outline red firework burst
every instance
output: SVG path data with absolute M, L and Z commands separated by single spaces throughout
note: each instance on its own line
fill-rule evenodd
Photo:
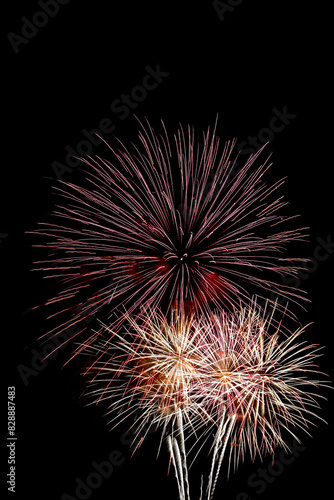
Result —
M 297 275 L 301 259 L 284 258 L 285 243 L 303 239 L 303 229 L 279 229 L 290 217 L 281 214 L 281 210 L 286 204 L 281 197 L 275 198 L 275 192 L 283 184 L 283 179 L 268 186 L 264 179 L 269 166 L 268 159 L 261 161 L 262 151 L 250 156 L 237 173 L 233 174 L 237 154 L 232 159 L 234 142 L 227 142 L 221 149 L 215 130 L 204 133 L 202 141 L 196 140 L 193 129 L 189 126 L 186 132 L 181 126 L 171 142 L 165 129 L 163 134 L 157 135 L 148 123 L 139 133 L 140 144 L 130 150 L 121 144 L 119 149 L 108 148 L 110 159 L 89 156 L 81 159 L 87 168 L 87 188 L 65 181 L 56 189 L 66 202 L 53 213 L 57 222 L 42 224 L 34 233 L 48 237 L 46 246 L 52 253 L 52 257 L 39 264 L 48 276 L 61 277 L 63 289 L 46 304 L 62 303 L 70 299 L 77 300 L 81 291 L 86 295 L 79 310 L 64 321 L 57 331 L 81 322 L 103 309 L 110 314 L 122 305 L 132 314 L 140 305 L 161 308 L 167 312 L 175 308 L 182 312 L 204 313 L 213 307 L 229 309 L 240 302 L 246 303 L 254 292 L 261 296 L 271 291 L 278 296 L 295 300 L 301 298 L 300 292 L 282 284 L 282 275 Z M 68 311 L 67 302 L 62 311 Z

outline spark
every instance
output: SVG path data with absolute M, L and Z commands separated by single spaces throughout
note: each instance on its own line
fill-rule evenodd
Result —
M 269 159 L 262 159 L 264 148 L 252 155 L 236 170 L 236 162 L 239 158 L 235 148 L 235 141 L 229 141 L 222 147 L 216 134 L 216 125 L 203 134 L 202 140 L 196 138 L 192 126 L 184 129 L 180 126 L 172 142 L 163 124 L 164 133 L 158 135 L 147 122 L 146 126 L 141 124 L 138 145 L 133 145 L 131 151 L 121 143 L 118 149 L 107 146 L 110 159 L 98 156 L 81 158 L 87 174 L 84 186 L 62 181 L 56 190 L 63 203 L 53 212 L 54 222 L 42 223 L 33 233 L 46 238 L 45 246 L 50 252 L 50 257 L 35 264 L 36 268 L 43 271 L 46 277 L 60 279 L 61 291 L 45 303 L 58 309 L 51 316 L 61 318 L 54 330 L 54 335 L 81 323 L 82 329 L 98 312 L 110 317 L 124 308 L 130 313 L 136 313 L 141 306 L 161 309 L 167 312 L 177 309 L 184 313 L 193 311 L 200 316 L 214 308 L 231 310 L 241 302 L 247 304 L 253 292 L 265 297 L 269 291 L 285 299 L 298 302 L 304 297 L 303 292 L 282 283 L 282 276 L 296 276 L 304 259 L 286 258 L 285 247 L 290 241 L 302 241 L 305 237 L 305 228 L 287 229 L 282 227 L 293 218 L 281 213 L 286 204 L 282 196 L 276 198 L 276 191 L 283 185 L 283 179 L 267 185 L 266 176 L 270 166 Z
M 296 437 L 299 430 L 308 433 L 313 420 L 317 417 L 319 387 L 326 386 L 315 364 L 316 357 L 320 356 L 319 347 L 301 340 L 305 327 L 291 332 L 274 318 L 277 310 L 259 310 L 255 299 L 247 306 L 241 305 L 232 312 L 218 311 L 210 316 L 204 314 L 200 317 L 174 313 L 169 321 L 161 312 L 144 309 L 136 319 L 128 314 L 126 331 L 117 332 L 106 327 L 107 343 L 95 346 L 90 345 L 88 352 L 99 357 L 94 367 L 90 393 L 96 403 L 102 399 L 111 401 L 108 412 L 114 426 L 131 417 L 139 433 L 143 427 L 161 429 L 174 466 L 181 500 L 189 500 L 188 459 L 185 443 L 194 435 L 197 447 L 195 459 L 199 456 L 203 443 L 213 436 L 211 451 L 212 462 L 206 490 L 206 499 L 212 499 L 224 458 L 227 462 L 228 475 L 231 468 L 236 469 L 247 453 L 253 461 L 258 456 L 273 455 L 278 447 L 286 448 L 285 439 L 286 434 Z

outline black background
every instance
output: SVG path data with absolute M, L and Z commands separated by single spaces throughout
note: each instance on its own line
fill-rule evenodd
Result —
M 74 146 L 83 139 L 81 130 L 96 128 L 101 118 L 110 117 L 116 125 L 115 135 L 127 142 L 134 139 L 138 127 L 133 112 L 124 120 L 110 110 L 110 103 L 142 82 L 147 64 L 155 69 L 157 64 L 170 75 L 134 110 L 139 118 L 147 117 L 157 128 L 161 118 L 173 132 L 179 123 L 193 123 L 199 132 L 219 118 L 217 133 L 224 141 L 236 137 L 241 141 L 269 126 L 275 108 L 297 115 L 283 131 L 276 133 L 269 147 L 273 154 L 272 179 L 287 176 L 285 194 L 291 205 L 291 213 L 301 214 L 301 225 L 310 226 L 309 243 L 298 247 L 299 255 L 312 257 L 319 236 L 326 240 L 332 229 L 332 162 L 330 125 L 332 120 L 329 36 L 326 22 L 331 16 L 324 6 L 301 1 L 288 2 L 244 0 L 221 20 L 211 2 L 125 2 L 117 6 L 112 2 L 71 0 L 26 44 L 21 44 L 17 54 L 6 37 L 8 32 L 21 33 L 24 15 L 30 20 L 40 8 L 35 1 L 11 2 L 4 33 L 5 63 L 3 98 L 5 142 L 3 146 L 1 216 L 0 233 L 8 235 L 1 238 L 2 332 L 5 384 L 16 386 L 17 428 L 17 498 L 59 500 L 64 492 L 75 497 L 75 478 L 85 479 L 93 471 L 92 462 L 106 460 L 111 450 L 118 449 L 126 459 L 91 495 L 91 499 L 126 498 L 178 498 L 173 476 L 167 477 L 167 456 L 164 452 L 155 460 L 158 437 L 152 436 L 130 460 L 129 445 L 120 442 L 126 425 L 109 433 L 102 408 L 87 407 L 79 397 L 81 389 L 75 362 L 62 368 L 68 352 L 63 351 L 25 385 L 17 370 L 19 364 L 30 365 L 35 338 L 46 332 L 45 311 L 26 312 L 43 301 L 51 289 L 31 268 L 39 253 L 31 248 L 33 238 L 25 233 L 47 217 L 55 202 L 51 190 L 56 177 L 51 165 L 55 160 L 65 164 L 66 145 Z M 302 436 L 305 449 L 260 495 L 246 481 L 261 465 L 247 463 L 226 483 L 223 471 L 215 497 L 234 500 L 240 492 L 247 492 L 251 499 L 327 498 L 332 484 L 330 452 L 333 446 L 332 402 L 324 402 L 321 415 L 329 424 L 320 423 L 312 430 L 313 438 Z M 326 346 L 320 367 L 330 374 L 333 343 L 331 255 L 302 284 L 312 300 L 306 311 L 299 311 L 301 324 L 312 322 L 308 335 L 312 341 Z M 199 465 L 192 475 L 195 484 L 193 498 L 198 498 Z M 64 180 L 76 181 L 79 173 L 64 174 Z M 267 469 L 270 459 L 265 458 L 263 467 Z

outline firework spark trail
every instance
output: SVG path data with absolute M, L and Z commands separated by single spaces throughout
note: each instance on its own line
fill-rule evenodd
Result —
M 215 477 L 213 478 L 213 466 L 210 472 L 207 494 L 208 499 L 211 500 L 213 496 L 218 479 L 219 474 L 223 460 L 226 448 L 228 444 L 228 440 L 233 429 L 236 417 L 234 414 L 230 419 L 225 422 L 223 427 L 221 428 L 222 434 L 224 437 L 224 441 L 216 469 Z M 221 438 L 223 437 L 219 436 L 218 447 L 221 443 Z M 214 466 L 214 460 L 217 460 L 215 456 L 213 460 L 213 464 Z M 213 480 L 213 484 L 212 481 Z
M 190 500 L 189 480 L 188 476 L 187 455 L 186 454 L 184 434 L 183 425 L 183 420 L 182 411 L 180 407 L 178 409 L 176 421 L 177 423 L 177 433 L 179 441 L 180 452 L 182 461 L 182 468 L 184 481 L 185 495 L 185 500 Z
M 173 441 L 171 435 L 167 435 L 166 439 L 167 447 L 168 450 L 174 467 L 175 475 L 178 487 L 180 500 L 184 500 L 185 496 L 184 495 L 184 484 L 183 484 L 181 475 L 182 473 L 182 468 L 180 468 L 179 461 L 177 461 L 176 454 L 174 450 L 175 448 L 175 442 L 174 438 Z
M 214 436 L 211 448 L 212 460 L 205 496 L 208 500 L 212 499 L 224 459 L 228 461 L 228 475 L 232 465 L 235 470 L 247 453 L 253 461 L 257 455 L 274 454 L 277 447 L 286 448 L 284 437 L 288 433 L 298 440 L 296 433 L 298 429 L 307 433 L 316 414 L 318 388 L 326 385 L 323 380 L 312 379 L 321 375 L 314 362 L 319 355 L 319 348 L 300 340 L 304 327 L 290 333 L 282 327 L 282 321 L 273 321 L 275 311 L 260 311 L 255 300 L 247 307 L 241 306 L 232 313 L 224 312 L 198 318 L 174 314 L 169 322 L 163 314 L 144 310 L 137 319 L 128 316 L 126 332 L 107 331 L 108 347 L 113 353 L 110 357 L 104 344 L 102 350 L 108 361 L 100 359 L 100 347 L 89 346 L 100 360 L 93 366 L 99 375 L 93 378 L 91 394 L 95 401 L 111 398 L 109 409 L 115 425 L 133 415 L 137 429 L 149 425 L 162 429 L 174 468 L 181 500 L 190 500 L 187 462 L 186 441 L 196 433 L 196 443 L 209 436 Z
M 110 314 L 124 306 L 129 313 L 135 313 L 141 305 L 162 308 L 167 312 L 176 307 L 182 312 L 191 309 L 201 315 L 213 307 L 231 309 L 241 301 L 247 303 L 250 296 L 247 286 L 258 288 L 259 295 L 269 291 L 292 301 L 299 301 L 304 293 L 279 283 L 281 275 L 296 275 L 303 259 L 287 259 L 284 255 L 286 243 L 304 239 L 304 228 L 278 231 L 277 227 L 292 218 L 280 213 L 286 204 L 281 197 L 275 199 L 275 192 L 282 185 L 283 179 L 267 186 L 264 179 L 269 166 L 267 160 L 261 163 L 262 149 L 250 157 L 238 173 L 232 177 L 234 143 L 227 142 L 221 151 L 214 129 L 203 134 L 202 143 L 196 140 L 194 130 L 189 126 L 187 132 L 180 127 L 172 144 L 164 127 L 164 135 L 157 135 L 148 123 L 139 134 L 140 144 L 129 151 L 121 142 L 119 149 L 109 147 L 112 160 L 88 156 L 82 159 L 86 166 L 88 187 L 62 182 L 57 191 L 66 203 L 53 213 L 58 222 L 43 224 L 33 233 L 49 238 L 45 246 L 53 253 L 50 259 L 37 263 L 47 276 L 61 279 L 63 290 L 46 304 L 60 306 L 69 300 L 76 301 L 81 292 L 87 295 L 82 310 L 65 319 L 54 331 L 55 335 L 103 309 Z M 62 306 L 56 314 L 62 317 L 67 314 L 69 307 Z

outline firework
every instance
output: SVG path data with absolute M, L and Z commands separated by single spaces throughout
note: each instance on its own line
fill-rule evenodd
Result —
M 212 464 L 205 495 L 208 499 L 212 498 L 224 457 L 234 470 L 247 453 L 253 461 L 257 455 L 274 454 L 276 447 L 286 447 L 283 435 L 291 433 L 294 437 L 297 429 L 308 432 L 317 407 L 318 387 L 325 385 L 323 381 L 314 378 L 320 376 L 314 363 L 319 354 L 319 348 L 300 340 L 304 328 L 289 333 L 281 322 L 273 321 L 274 312 L 260 311 L 254 300 L 249 307 L 242 306 L 231 313 L 223 312 L 198 318 L 174 314 L 170 322 L 161 313 L 143 312 L 138 319 L 127 317 L 128 328 L 120 334 L 107 328 L 107 342 L 89 347 L 89 351 L 96 354 L 98 360 L 94 365 L 93 387 L 91 393 L 96 401 L 110 399 L 110 411 L 114 425 L 131 416 L 138 433 L 153 426 L 162 430 L 174 466 L 181 499 L 189 499 L 186 441 L 192 436 L 203 445 L 212 436 Z M 105 362 L 101 357 L 105 356 L 110 352 Z
M 247 306 L 232 314 L 221 312 L 210 319 L 212 327 L 210 331 L 211 347 L 206 354 L 207 367 L 206 371 L 207 387 L 202 403 L 215 421 L 216 432 L 213 445 L 212 465 L 208 483 L 207 494 L 208 498 L 212 498 L 222 463 L 225 456 L 228 463 L 228 472 L 232 466 L 236 469 L 247 453 L 253 461 L 257 456 L 274 455 L 276 448 L 281 447 L 287 450 L 285 440 L 290 434 L 299 441 L 298 430 L 308 433 L 314 417 L 320 418 L 316 413 L 319 403 L 319 388 L 326 385 L 321 372 L 317 371 L 315 361 L 320 355 L 318 346 L 309 344 L 300 338 L 306 328 L 299 328 L 293 332 L 287 330 L 282 323 L 284 315 L 279 322 L 272 320 L 276 309 L 260 311 L 255 302 Z
M 304 239 L 304 229 L 283 229 L 289 217 L 281 213 L 286 203 L 274 194 L 284 180 L 267 185 L 265 179 L 269 164 L 268 159 L 262 160 L 263 149 L 248 158 L 236 173 L 238 153 L 234 153 L 235 142 L 227 142 L 222 148 L 214 130 L 203 133 L 203 140 L 197 140 L 191 126 L 186 130 L 180 127 L 172 141 L 165 130 L 160 136 L 147 124 L 139 133 L 140 144 L 132 147 L 131 151 L 121 144 L 119 149 L 108 147 L 109 159 L 89 156 L 81 159 L 87 171 L 86 187 L 63 181 L 57 191 L 65 201 L 53 214 L 56 219 L 54 223 L 41 224 L 35 232 L 48 238 L 45 247 L 51 251 L 51 258 L 38 264 L 48 277 L 57 277 L 61 282 L 61 292 L 46 302 L 57 306 L 56 314 L 71 313 L 54 333 L 77 324 L 83 331 L 87 319 L 102 311 L 104 315 L 110 315 L 122 305 L 130 313 L 135 313 L 141 306 L 155 308 L 159 307 L 166 312 L 176 309 L 183 313 L 193 311 L 197 314 L 207 313 L 212 308 L 232 309 L 241 301 L 246 304 L 253 292 L 263 296 L 274 295 L 297 302 L 303 293 L 281 283 L 282 277 L 297 274 L 302 259 L 288 259 L 284 254 L 286 243 Z
M 190 499 L 184 432 L 188 427 L 194 432 L 197 425 L 201 423 L 202 408 L 191 398 L 192 386 L 196 383 L 200 384 L 201 366 L 203 362 L 202 355 L 207 339 L 206 324 L 199 325 L 190 317 L 173 314 L 170 322 L 160 313 L 144 312 L 138 319 L 127 318 L 128 328 L 120 334 L 107 328 L 107 343 L 99 341 L 97 345 L 85 346 L 84 354 L 94 354 L 98 360 L 90 367 L 88 374 L 93 374 L 93 385 L 98 386 L 90 392 L 96 402 L 112 399 L 108 411 L 114 415 L 112 422 L 116 425 L 131 416 L 136 433 L 143 437 L 134 439 L 139 446 L 151 428 L 161 428 L 175 471 L 181 500 Z

